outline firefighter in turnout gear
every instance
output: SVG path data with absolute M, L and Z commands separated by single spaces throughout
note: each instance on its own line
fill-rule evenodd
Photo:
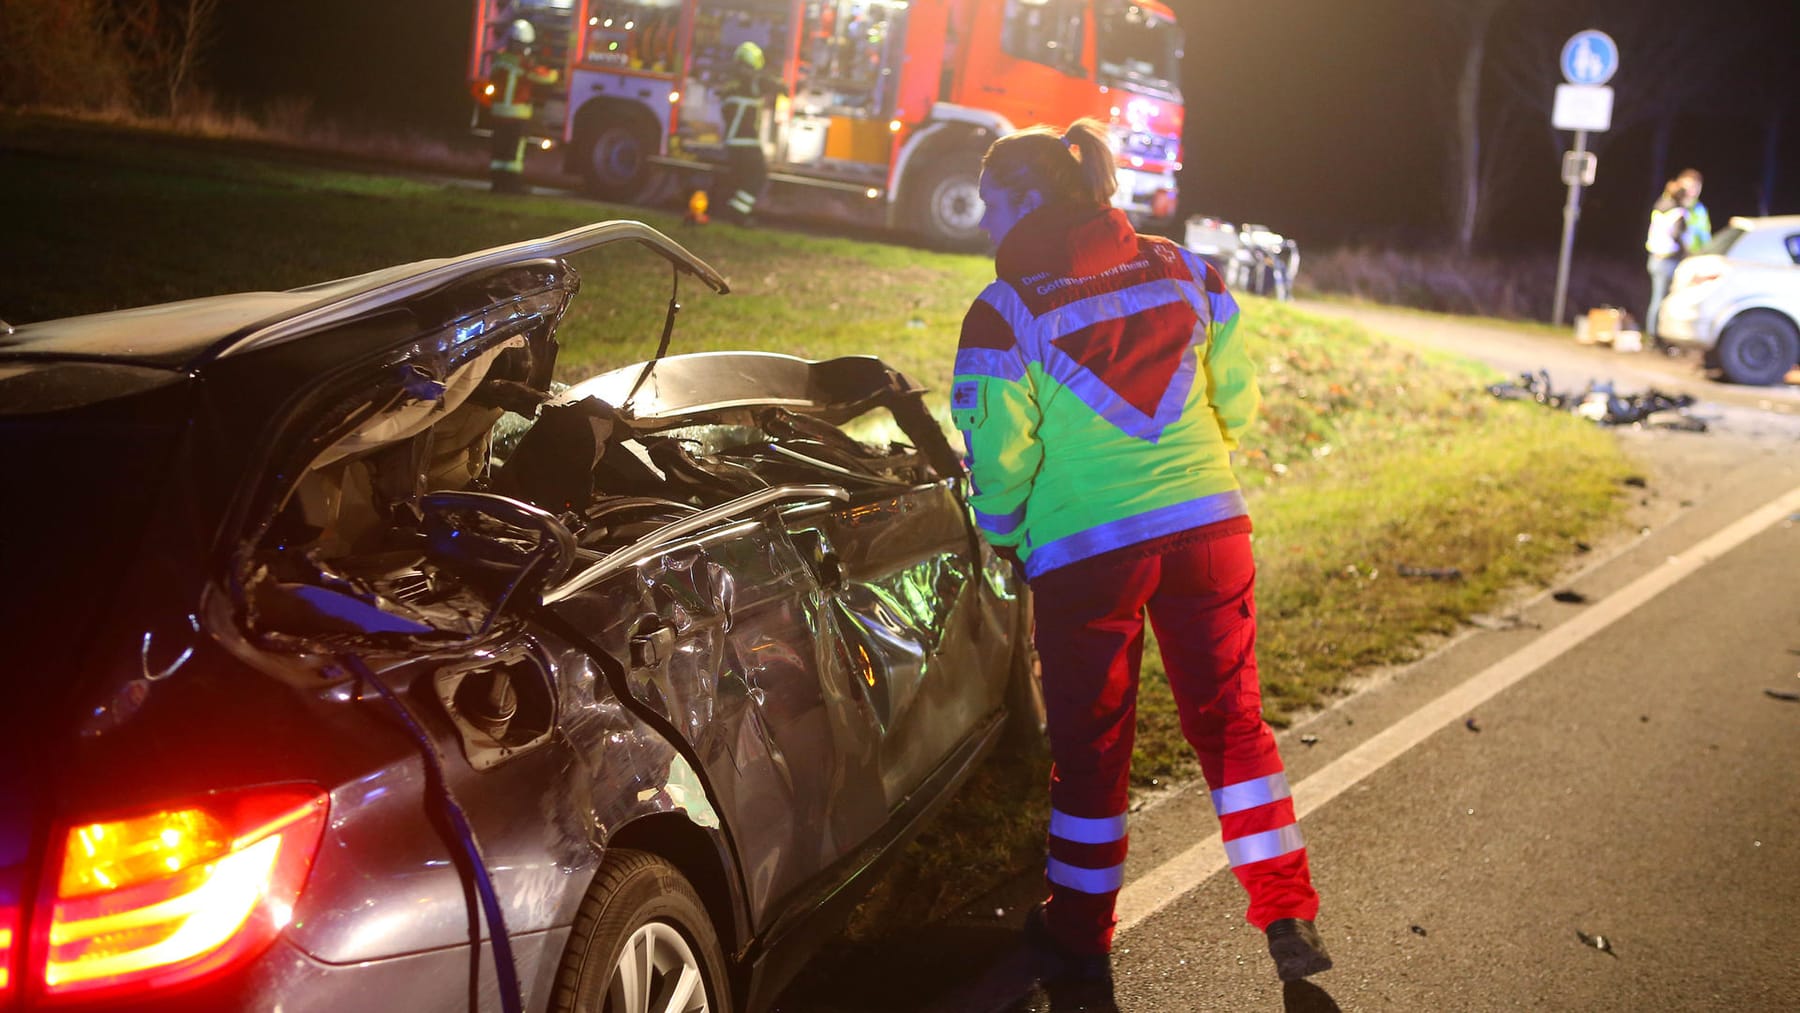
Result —
M 489 81 L 485 91 L 489 104 L 493 129 L 490 168 L 491 185 L 494 192 L 523 193 L 525 134 L 533 115 L 532 86 L 554 84 L 558 79 L 557 71 L 532 64 L 530 59 L 536 39 L 535 29 L 529 21 L 517 20 L 509 27 L 504 48 L 494 56 Z
M 721 216 L 741 225 L 748 223 L 767 183 L 767 165 L 762 143 L 762 110 L 776 98 L 787 94 L 782 80 L 764 72 L 765 60 L 762 49 L 753 42 L 744 42 L 735 51 L 729 76 L 720 88 L 723 139 L 726 148 L 727 170 L 723 188 L 723 200 L 714 200 L 714 206 L 723 208 Z
M 1052 759 L 1046 902 L 1032 911 L 1024 930 L 1044 984 L 1111 991 L 1110 952 L 1127 851 L 1128 778 L 1145 619 L 1153 625 L 1187 739 L 1196 752 L 1221 824 L 1224 851 L 1249 900 L 1247 919 L 1265 934 L 1280 979 L 1294 981 L 1332 966 L 1314 923 L 1319 905 L 1277 742 L 1262 716 L 1254 643 L 1256 628 L 1251 523 L 1229 456 L 1261 405 L 1252 358 L 1237 328 L 1238 308 L 1219 275 L 1199 257 L 1166 239 L 1139 235 L 1110 199 L 1117 186 L 1115 156 L 1098 121 L 1080 120 L 1063 133 L 1037 126 L 994 141 L 983 161 L 979 191 L 985 209 L 980 225 L 996 243 L 995 276 L 965 316 L 954 369 L 950 416 L 968 445 L 973 509 L 984 538 L 1023 572 L 1032 590 Z

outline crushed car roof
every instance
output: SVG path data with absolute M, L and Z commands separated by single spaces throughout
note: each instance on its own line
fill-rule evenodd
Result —
M 657 230 L 636 221 L 606 221 L 549 236 L 463 255 L 400 265 L 365 274 L 286 291 L 239 293 L 46 321 L 0 331 L 0 357 L 105 360 L 186 369 L 208 361 L 278 344 L 344 321 L 427 294 L 484 272 L 533 259 L 566 257 L 596 247 L 624 241 L 637 241 L 721 294 L 729 290 L 727 281 L 706 263 Z

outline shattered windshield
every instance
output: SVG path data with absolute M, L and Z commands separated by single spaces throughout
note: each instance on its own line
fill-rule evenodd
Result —
M 1098 54 L 1100 75 L 1103 80 L 1151 88 L 1171 93 L 1178 92 L 1179 65 L 1182 55 L 1183 37 L 1180 27 L 1171 19 L 1152 9 L 1122 0 L 1102 4 L 1099 22 Z

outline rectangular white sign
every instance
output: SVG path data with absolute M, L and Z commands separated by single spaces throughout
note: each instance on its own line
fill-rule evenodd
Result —
M 1556 88 L 1553 112 L 1553 128 L 1561 130 L 1583 130 L 1593 132 L 1607 131 L 1610 127 L 1614 91 L 1608 86 L 1559 84 Z

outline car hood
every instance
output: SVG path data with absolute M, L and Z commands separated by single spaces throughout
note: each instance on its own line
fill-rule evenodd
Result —
M 615 242 L 638 243 L 719 292 L 729 288 L 718 272 L 657 231 L 636 222 L 612 221 L 458 257 L 418 262 L 288 292 L 253 292 L 49 321 L 0 332 L 0 442 L 14 487 L 0 504 L 0 571 L 17 578 L 0 617 L 0 639 L 11 662 L 0 684 L 0 707 L 56 722 L 119 662 L 116 646 L 151 629 L 179 629 L 191 623 L 203 585 L 277 505 L 284 489 L 255 487 L 241 476 L 267 475 L 266 486 L 317 464 L 320 451 L 283 419 L 330 418 L 337 404 L 404 403 L 338 439 L 329 452 L 343 457 L 398 442 L 471 394 L 458 377 L 497 376 L 508 349 L 524 364 L 499 383 L 507 405 L 530 415 L 549 394 L 556 325 L 578 283 L 561 258 Z M 122 591 L 148 571 L 159 574 L 161 592 Z
M 529 261 L 562 258 L 607 244 L 638 242 L 718 292 L 729 291 L 728 283 L 718 272 L 654 228 L 632 221 L 606 221 L 550 236 L 453 257 L 410 263 L 316 285 L 279 292 L 240 293 L 47 321 L 0 331 L 0 361 L 28 359 L 95 360 L 194 371 L 210 361 L 266 349 L 339 324 L 409 302 L 477 276 Z

